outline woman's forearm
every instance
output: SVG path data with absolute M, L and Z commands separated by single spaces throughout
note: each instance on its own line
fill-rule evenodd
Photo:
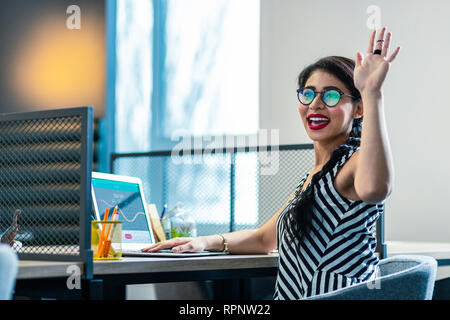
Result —
M 362 199 L 368 202 L 377 202 L 385 198 L 391 192 L 394 178 L 394 170 L 391 149 L 389 141 L 384 113 L 383 96 L 381 92 L 367 93 L 362 92 L 362 97 L 364 109 L 364 117 L 360 151 L 359 152 L 358 166 L 355 175 L 355 189 Z
M 280 214 L 294 197 L 296 193 L 295 189 L 288 199 L 270 220 L 258 229 L 252 230 L 243 230 L 225 234 L 223 235 L 227 241 L 228 245 L 228 249 L 231 253 L 238 254 L 256 254 L 258 253 L 263 254 L 268 253 L 276 249 L 277 243 L 277 235 L 276 226 L 278 218 Z M 220 251 L 224 249 L 223 244 L 223 239 L 218 235 L 213 235 L 211 236 L 205 236 L 204 239 L 206 243 L 206 250 L 216 251 Z
M 258 230 L 241 230 L 239 231 L 223 234 L 228 244 L 228 251 L 234 254 L 248 254 L 267 253 L 271 251 L 271 248 L 266 247 Z M 223 239 L 218 235 L 212 235 L 208 236 L 203 236 L 206 243 L 206 250 L 215 251 L 222 251 L 224 248 Z

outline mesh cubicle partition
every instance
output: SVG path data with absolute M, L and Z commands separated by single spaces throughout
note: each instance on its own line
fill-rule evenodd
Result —
M 75 108 L 0 115 L 0 232 L 3 242 L 14 241 L 13 247 L 22 259 L 59 260 L 86 260 L 90 246 L 90 217 L 91 199 L 90 186 L 92 166 L 92 140 L 93 110 L 89 107 Z
M 187 155 L 178 156 L 169 151 L 140 154 L 113 154 L 113 173 L 138 177 L 142 179 L 147 201 L 155 203 L 160 211 L 165 203 L 169 209 L 179 202 L 197 221 L 198 235 L 228 232 L 242 229 L 259 227 L 269 220 L 284 203 L 295 188 L 303 175 L 313 167 L 313 153 L 311 145 L 298 145 L 296 146 L 281 146 L 274 150 L 267 148 L 236 148 L 228 151 L 220 150 L 193 150 Z
M 288 145 L 272 147 L 239 147 L 228 149 L 200 150 L 185 150 L 181 152 L 168 151 L 144 153 L 112 154 L 111 173 L 142 178 L 144 190 L 147 201 L 155 203 L 160 213 L 165 203 L 170 209 L 180 202 L 197 222 L 198 235 L 205 235 L 259 227 L 268 221 L 286 201 L 304 175 L 311 170 L 314 164 L 314 153 L 312 144 L 304 145 Z M 385 257 L 382 216 L 377 225 L 377 233 L 378 251 L 381 257 Z

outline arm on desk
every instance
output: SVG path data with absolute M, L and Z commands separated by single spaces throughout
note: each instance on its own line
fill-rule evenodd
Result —
M 228 245 L 228 252 L 235 254 L 261 254 L 270 252 L 276 248 L 276 222 L 279 215 L 293 197 L 295 193 L 294 191 L 287 201 L 267 223 L 258 229 L 250 230 L 242 230 L 229 233 L 223 235 L 227 241 Z M 192 238 L 175 238 L 155 244 L 144 249 L 142 251 L 152 252 L 165 249 L 171 249 L 175 252 L 197 252 L 205 250 L 212 251 L 224 251 L 223 238 L 218 235 L 211 235 Z

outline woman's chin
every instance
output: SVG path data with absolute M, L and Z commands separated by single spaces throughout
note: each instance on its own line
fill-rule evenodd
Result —
M 318 143 L 326 145 L 336 145 L 336 146 L 340 145 L 345 142 L 348 138 L 348 133 L 346 136 L 345 134 L 339 135 L 332 135 L 324 133 L 314 132 L 310 132 L 308 131 L 307 133 L 309 137 L 313 142 L 314 143 Z
M 324 133 L 316 132 L 312 132 L 308 130 L 307 133 L 310 139 L 315 142 L 325 141 L 329 139 L 328 135 L 322 134 Z

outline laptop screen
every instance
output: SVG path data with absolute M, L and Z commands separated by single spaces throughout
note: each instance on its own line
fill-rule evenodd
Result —
M 93 197 L 100 220 L 103 220 L 106 208 L 110 209 L 109 218 L 111 218 L 115 206 L 118 206 L 119 219 L 122 223 L 122 244 L 152 243 L 149 227 L 144 207 L 143 200 L 141 193 L 140 186 L 138 183 L 118 181 L 92 177 Z

